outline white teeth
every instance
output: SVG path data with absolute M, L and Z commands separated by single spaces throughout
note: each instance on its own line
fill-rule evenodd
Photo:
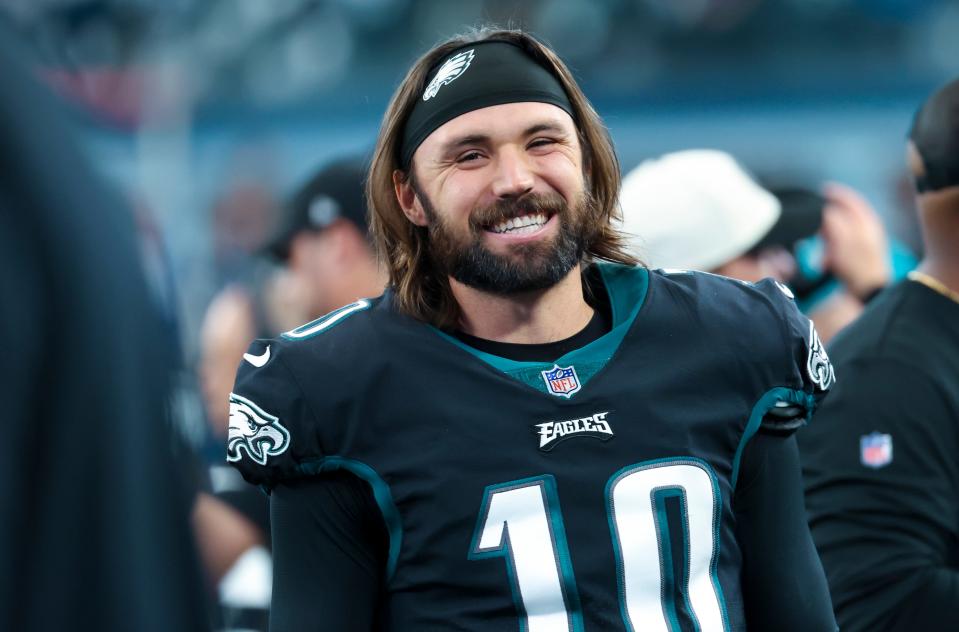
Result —
M 503 222 L 498 223 L 492 227 L 492 232 L 501 233 L 507 233 L 520 235 L 533 232 L 543 226 L 547 221 L 545 214 L 540 213 L 533 215 L 527 215 L 516 218 L 512 218 Z

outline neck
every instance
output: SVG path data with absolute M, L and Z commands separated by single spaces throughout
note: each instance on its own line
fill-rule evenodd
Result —
M 547 289 L 509 296 L 502 296 L 478 290 L 450 278 L 452 293 L 460 308 L 461 313 L 460 326 L 462 331 L 475 337 L 501 342 L 524 344 L 542 344 L 566 339 L 574 335 L 586 326 L 593 314 L 592 308 L 586 303 L 583 293 L 581 268 L 578 264 L 557 284 Z
M 959 257 L 955 254 L 948 254 L 943 253 L 937 256 L 927 252 L 927 255 L 919 265 L 918 270 L 932 277 L 940 282 L 953 292 L 959 293 Z
M 924 258 L 918 269 L 941 282 L 954 292 L 959 292 L 959 188 L 951 187 L 940 192 L 929 193 L 921 196 L 919 205 L 925 253 Z

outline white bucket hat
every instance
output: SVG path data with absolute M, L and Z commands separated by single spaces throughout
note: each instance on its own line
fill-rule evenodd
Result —
M 730 155 L 716 150 L 697 149 L 672 153 L 642 163 L 624 177 L 620 198 L 624 220 L 621 228 L 627 235 L 630 250 L 652 268 L 668 268 L 712 270 L 744 254 L 760 242 L 778 220 L 782 212 L 780 203 L 776 197 L 758 185 Z

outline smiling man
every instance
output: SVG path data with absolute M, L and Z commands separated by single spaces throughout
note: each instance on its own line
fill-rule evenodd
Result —
M 277 632 L 312 630 L 526 630 L 533 632 L 576 630 L 835 630 L 825 579 L 806 526 L 793 430 L 802 425 L 833 380 L 832 369 L 812 327 L 776 283 L 745 284 L 701 273 L 649 271 L 627 255 L 615 226 L 620 171 L 608 134 L 565 66 L 552 51 L 522 32 L 484 30 L 440 44 L 417 61 L 396 92 L 384 119 L 368 182 L 373 236 L 391 277 L 383 297 L 360 300 L 276 338 L 254 343 L 249 354 L 269 360 L 240 366 L 231 411 L 255 411 L 259 427 L 238 418 L 230 459 L 248 479 L 271 490 L 275 575 L 271 629 Z

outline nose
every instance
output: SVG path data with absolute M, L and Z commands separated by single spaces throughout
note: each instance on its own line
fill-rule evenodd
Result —
M 525 152 L 517 148 L 507 147 L 501 149 L 496 158 L 495 174 L 492 186 L 492 193 L 498 198 L 518 198 L 532 191 L 534 183 L 534 175 Z

